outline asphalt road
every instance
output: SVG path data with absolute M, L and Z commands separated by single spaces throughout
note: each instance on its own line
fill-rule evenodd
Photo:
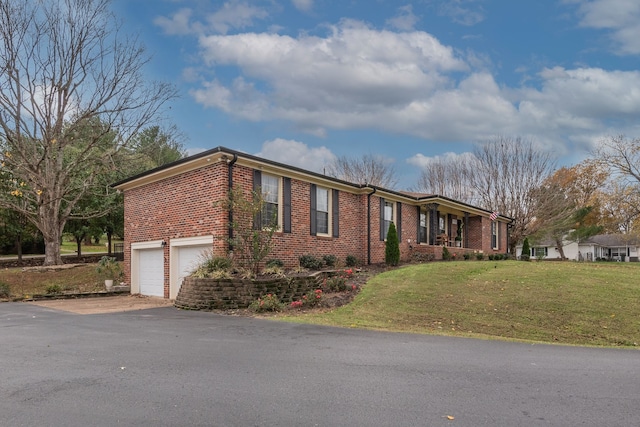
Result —
M 169 307 L 109 314 L 80 315 L 22 303 L 1 303 L 0 312 L 0 426 L 468 426 L 640 426 L 640 351 L 603 349 L 515 343 L 331 328 L 179 310 Z

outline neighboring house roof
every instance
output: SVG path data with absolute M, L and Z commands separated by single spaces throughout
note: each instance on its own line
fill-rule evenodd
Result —
M 609 247 L 618 246 L 640 246 L 640 239 L 636 236 L 629 235 L 625 234 L 602 234 L 600 235 L 596 235 L 589 238 L 579 243 L 590 243 L 595 244 L 601 246 Z
M 392 190 L 367 184 L 357 184 L 308 170 L 266 159 L 231 149 L 220 146 L 158 167 L 133 176 L 113 184 L 112 187 L 121 190 L 131 189 L 203 167 L 212 162 L 226 161 L 228 165 L 237 162 L 246 166 L 253 167 L 268 166 L 275 171 L 300 179 L 329 182 L 338 187 L 362 194 L 376 193 L 380 195 L 390 196 L 416 204 L 437 203 L 443 202 L 475 213 L 488 216 L 493 212 L 485 209 L 439 195 Z M 512 221 L 512 218 L 500 214 L 499 219 L 505 222 Z

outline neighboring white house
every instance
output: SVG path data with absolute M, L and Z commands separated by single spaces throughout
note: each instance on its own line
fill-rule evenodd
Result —
M 579 261 L 590 261 L 605 260 L 633 262 L 638 262 L 639 258 L 640 239 L 628 235 L 620 234 L 604 234 L 593 236 L 580 242 L 566 241 L 563 242 L 563 248 L 564 254 L 567 259 Z M 535 242 L 530 241 L 530 254 L 531 258 L 544 259 L 560 259 L 560 253 L 557 248 L 555 242 L 548 240 Z M 522 243 L 516 247 L 516 255 L 519 259 L 522 253 Z

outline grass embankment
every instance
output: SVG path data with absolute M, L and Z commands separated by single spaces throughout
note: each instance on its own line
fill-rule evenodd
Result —
M 12 268 L 0 269 L 0 300 L 10 300 L 29 299 L 34 295 L 41 294 L 64 292 L 82 293 L 105 290 L 103 278 L 96 273 L 96 264 L 85 264 L 87 265 L 68 266 L 58 269 L 32 268 Z
M 326 313 L 313 313 L 287 318 L 296 321 L 348 327 L 370 328 L 382 330 L 469 336 L 503 337 L 512 339 L 585 345 L 624 346 L 637 346 L 640 341 L 640 263 L 603 263 L 488 261 L 457 261 L 412 265 L 383 273 L 370 280 L 351 304 Z

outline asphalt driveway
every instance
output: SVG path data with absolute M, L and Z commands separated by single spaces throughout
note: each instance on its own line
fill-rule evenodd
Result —
M 0 308 L 0 426 L 106 426 L 548 426 L 640 426 L 640 351 L 620 350 L 526 344 L 331 328 L 179 310 L 169 307 L 104 314 L 81 315 L 26 303 L 1 303 Z

